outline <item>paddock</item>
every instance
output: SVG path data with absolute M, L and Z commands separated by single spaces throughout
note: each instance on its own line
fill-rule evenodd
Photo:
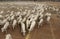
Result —
M 19 26 L 18 27 L 16 26 L 13 32 L 10 26 L 10 29 L 8 29 L 8 33 L 10 33 L 11 34 L 13 39 L 60 39 L 60 15 L 58 14 L 53 14 L 51 20 L 50 19 L 51 25 L 46 24 L 48 23 L 43 23 L 42 27 L 41 27 L 38 29 L 37 25 L 33 30 L 32 32 L 28 33 L 26 33 L 26 36 L 24 36 L 21 34 Z M 25 6 L 24 3 L 25 3 L 25 5 L 26 3 L 28 7 L 30 3 L 30 5 L 33 5 L 37 3 L 41 3 L 39 2 L 28 2 L 29 3 L 27 4 L 28 3 L 26 2 L 21 2 L 23 3 L 18 2 L 0 2 L 0 5 L 4 3 L 5 4 L 10 3 L 15 4 L 16 3 L 16 8 L 18 3 L 19 5 L 19 3 L 23 5 L 21 6 Z M 59 4 L 59 2 L 40 2 L 43 3 L 47 3 L 55 6 L 60 7 Z M 0 31 L 0 39 L 5 39 L 5 35 L 7 34 L 1 32 L 1 28 Z M 33 6 L 32 7 L 33 9 Z M 8 10 L 8 9 L 7 8 L 7 10 Z

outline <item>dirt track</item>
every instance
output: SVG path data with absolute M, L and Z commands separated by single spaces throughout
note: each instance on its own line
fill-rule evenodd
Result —
M 43 26 L 38 29 L 37 30 L 37 25 L 35 28 L 30 34 L 29 39 L 60 39 L 60 18 L 57 18 L 57 15 L 53 15 L 51 21 L 51 26 L 47 24 L 44 23 Z M 11 28 L 10 30 L 9 28 L 8 33 L 12 33 L 11 34 L 13 38 L 14 39 L 25 39 L 27 37 L 23 37 L 21 34 L 19 26 L 18 28 L 17 26 L 13 32 Z M 5 33 L 2 33 L 0 29 L 0 39 L 5 39 Z

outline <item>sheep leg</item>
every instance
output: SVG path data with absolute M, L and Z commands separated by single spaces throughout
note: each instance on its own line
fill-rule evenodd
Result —
M 25 36 L 25 32 L 23 32 L 23 36 Z

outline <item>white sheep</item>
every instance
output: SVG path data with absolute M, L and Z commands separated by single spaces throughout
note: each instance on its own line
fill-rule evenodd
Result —
M 55 7 L 53 7 L 51 8 L 55 11 L 56 10 Z
M 46 8 L 45 6 L 45 10 L 48 10 L 47 6 Z
M 19 16 L 20 14 L 19 10 L 16 14 L 16 16 Z
M 44 8 L 41 8 L 41 13 L 40 11 L 41 15 L 44 11 Z
M 48 23 L 49 22 L 51 17 L 49 15 L 47 18 Z
M 24 18 L 23 18 L 22 22 L 25 22 L 26 21 L 26 17 Z
M 27 30 L 33 20 L 35 20 L 37 19 L 33 17 L 35 16 L 29 16 L 27 20 L 26 19 L 26 24 L 27 28 Z
M 43 18 L 43 14 L 38 15 L 40 16 L 39 19 Z
M 10 17 L 12 18 L 10 20 L 12 21 L 13 20 L 15 16 L 14 15 Z
M 45 16 L 51 16 L 51 13 L 46 13 Z
M 51 13 L 46 13 L 45 16 L 47 16 L 47 21 L 50 19 L 51 15 Z
M 18 25 L 19 24 L 22 22 L 22 18 L 21 17 L 18 21 Z
M 26 23 L 26 24 L 27 30 L 30 24 L 30 22 L 27 18 Z
M 25 17 L 28 17 L 30 14 L 30 10 L 29 10 Z
M 18 18 L 17 16 L 17 20 L 20 20 L 18 19 L 22 18 L 21 14 Z
M 3 11 L 0 12 L 1 14 L 5 12 Z
M 25 25 L 22 21 L 21 24 L 21 31 L 23 34 L 24 37 L 26 32 L 25 28 Z
M 12 39 L 12 38 L 11 34 L 7 34 L 5 38 L 6 39 Z
M 9 15 L 6 19 L 10 21 L 10 17 Z
M 22 11 L 22 9 L 18 9 L 21 11 Z
M 26 15 L 26 11 L 25 12 L 24 10 L 23 15 Z
M 34 29 L 36 22 L 34 21 L 32 21 L 30 26 L 29 31 L 30 32 Z
M 42 26 L 43 21 L 42 17 L 38 23 L 38 29 L 40 25 Z
M 7 21 L 7 19 L 4 19 L 2 22 L 2 24 L 5 24 Z
M 59 10 L 59 8 L 56 8 L 57 13 Z
M 46 20 L 47 18 L 47 22 L 49 22 L 51 18 L 51 13 L 46 13 L 45 16 L 47 16 Z
M 3 18 L 2 14 L 1 16 L 0 14 L 0 18 Z
M 22 17 L 20 16 L 17 18 L 18 24 L 22 21 Z
M 39 14 L 36 14 L 34 18 L 33 18 L 36 22 L 39 16 Z
M 11 11 L 10 16 L 12 16 L 14 11 Z
M 9 26 L 9 22 L 6 22 L 2 28 L 1 27 L 2 32 L 6 31 L 7 34 L 7 30 L 6 30 Z
M 26 12 L 29 10 L 25 9 L 25 13 Z M 25 8 L 26 8 L 26 7 L 25 6 Z
M 12 26 L 13 27 L 13 31 L 17 23 L 17 19 L 16 21 L 14 18 Z
M 17 9 L 20 9 L 18 6 Z

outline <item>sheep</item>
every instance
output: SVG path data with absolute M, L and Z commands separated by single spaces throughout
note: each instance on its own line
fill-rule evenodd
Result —
M 2 22 L 2 24 L 5 24 L 7 21 L 7 19 L 4 19 Z
M 49 22 L 51 17 L 49 15 L 47 18 L 48 23 Z
M 41 13 L 40 11 L 41 15 L 44 11 L 43 7 L 42 9 L 41 7 Z
M 58 12 L 60 10 L 58 8 L 54 7 L 52 7 L 53 10 Z
M 39 19 L 43 18 L 43 14 L 39 14 L 40 18 L 39 16 Z
M 34 29 L 36 23 L 37 22 L 33 21 L 32 20 L 31 25 L 29 29 L 29 33 L 30 32 Z
M 21 24 L 21 31 L 23 34 L 24 37 L 26 32 L 25 28 L 25 25 L 22 21 Z
M 17 11 L 16 16 L 19 16 L 20 14 L 20 12 L 18 12 Z
M 12 39 L 12 38 L 11 34 L 7 34 L 5 38 L 6 39 Z
M 38 29 L 40 25 L 42 26 L 43 21 L 42 17 L 38 23 Z
M 5 12 L 3 11 L 0 12 L 1 14 Z
M 25 9 L 25 13 L 26 12 L 29 10 Z M 25 6 L 25 8 L 26 8 L 26 7 Z
M 7 21 L 1 29 L 3 33 L 5 30 L 7 34 L 7 30 L 6 30 L 9 26 L 9 22 Z
M 29 10 L 25 17 L 26 17 L 27 19 L 30 14 Z
M 29 19 L 31 19 L 33 16 L 30 15 L 28 18 Z
M 45 16 L 51 16 L 51 13 L 46 13 Z
M 17 19 L 16 21 L 14 18 L 12 26 L 13 27 L 13 31 L 17 23 Z
M 21 11 L 22 11 L 22 9 L 18 9 Z
M 33 18 L 36 22 L 39 16 L 39 14 L 36 14 L 34 18 Z
M 21 17 L 18 21 L 18 25 L 19 24 L 22 22 L 22 18 Z
M 53 8 L 51 7 L 47 8 L 50 10 Z
M 26 15 L 26 11 L 25 12 L 24 10 L 23 15 Z
M 0 14 L 0 18 L 3 18 L 2 14 L 1 16 Z
M 46 8 L 45 6 L 45 10 L 48 10 L 47 6 Z
M 12 15 L 10 20 L 12 20 L 10 21 L 14 20 L 15 15 Z
M 27 18 L 30 20 L 30 23 L 33 19 L 34 21 L 35 16 L 32 14 Z
M 14 11 L 11 11 L 10 17 L 11 16 L 12 16 Z
M 26 21 L 26 17 L 24 18 L 23 18 L 22 22 L 25 22 Z
M 47 18 L 46 17 L 48 24 L 51 18 L 51 13 L 47 13 L 44 15 L 48 17 Z
M 41 24 L 42 27 L 43 19 L 43 14 L 39 14 L 38 21 L 38 29 Z
M 27 18 L 26 23 L 26 24 L 27 30 L 30 24 L 30 22 Z
M 3 19 L 5 17 L 2 15 L 0 15 L 0 19 Z
M 16 8 L 19 10 L 19 7 Z
M 20 20 L 18 19 L 22 18 L 21 14 L 18 18 L 17 16 L 17 20 Z
M 51 7 L 53 8 L 51 9 L 55 11 L 56 10 L 55 7 Z
M 17 19 L 19 25 L 22 20 L 22 17 L 20 15 Z
M 59 8 L 56 8 L 57 13 L 59 10 Z
M 34 20 L 34 17 L 33 19 L 34 16 L 29 16 L 27 20 L 26 19 L 26 24 L 27 28 L 28 30 L 28 28 L 33 20 Z M 35 19 L 36 20 L 36 17 Z
M 10 17 L 9 15 L 6 19 L 9 21 L 10 21 Z

